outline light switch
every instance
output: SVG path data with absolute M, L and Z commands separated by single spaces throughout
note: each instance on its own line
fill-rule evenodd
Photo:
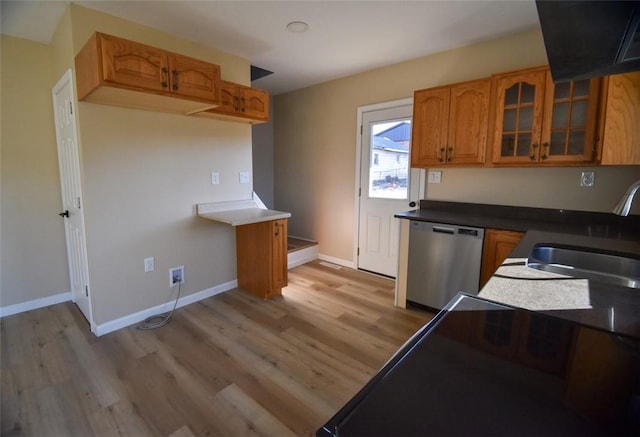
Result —
M 220 183 L 219 178 L 219 173 L 217 172 L 212 172 L 211 175 L 211 183 L 212 185 L 216 185 Z
M 246 184 L 250 182 L 250 173 L 245 171 L 239 173 L 239 182 L 242 184 Z
M 433 183 L 437 184 L 441 183 L 442 171 L 429 171 L 428 174 L 428 183 Z

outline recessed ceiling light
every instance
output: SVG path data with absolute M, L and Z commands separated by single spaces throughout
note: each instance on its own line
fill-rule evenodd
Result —
M 293 21 L 289 23 L 288 23 L 286 27 L 291 32 L 297 33 L 301 33 L 305 32 L 309 29 L 309 25 L 305 22 L 299 21 Z

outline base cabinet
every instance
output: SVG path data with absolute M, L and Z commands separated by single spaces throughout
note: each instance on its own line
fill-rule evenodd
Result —
M 239 287 L 260 298 L 267 299 L 281 294 L 281 289 L 287 285 L 288 278 L 287 261 L 287 218 L 238 226 L 236 228 L 236 250 L 238 283 Z
M 492 229 L 486 229 L 485 234 L 483 248 L 483 253 L 480 282 L 481 289 L 518 244 L 525 233 L 520 232 Z

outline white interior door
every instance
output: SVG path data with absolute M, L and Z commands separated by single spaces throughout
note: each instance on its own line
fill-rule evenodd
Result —
M 392 277 L 396 276 L 398 261 L 399 229 L 399 219 L 394 218 L 395 213 L 418 208 L 422 172 L 418 169 L 412 170 L 409 165 L 412 115 L 412 102 L 405 102 L 386 107 L 362 112 L 360 163 L 359 213 L 358 224 L 357 268 Z
M 61 181 L 62 201 L 62 211 L 61 215 L 65 222 L 65 231 L 70 281 L 73 300 L 90 323 L 92 331 L 95 331 L 93 322 L 90 295 L 86 241 L 84 223 L 78 139 L 77 135 L 73 77 L 72 70 L 68 70 L 62 77 L 52 90 L 60 177 Z

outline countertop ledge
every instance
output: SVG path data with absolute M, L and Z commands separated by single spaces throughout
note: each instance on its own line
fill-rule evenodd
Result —
M 287 218 L 291 217 L 291 213 L 267 209 L 261 207 L 252 199 L 246 200 L 222 202 L 197 204 L 197 215 L 203 218 L 231 225 L 232 226 L 238 226 Z

